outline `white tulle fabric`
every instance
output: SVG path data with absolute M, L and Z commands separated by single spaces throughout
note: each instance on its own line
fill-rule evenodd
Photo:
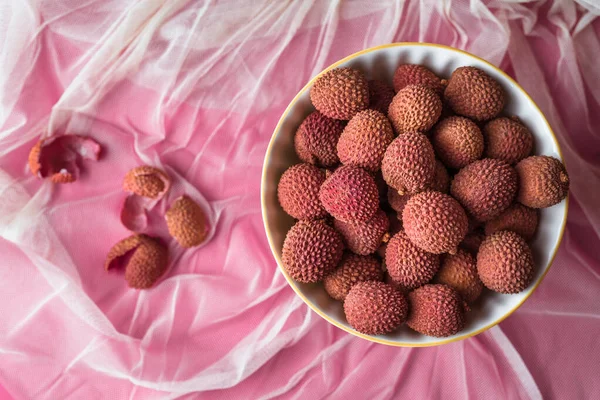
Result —
M 599 398 L 600 383 L 596 375 L 599 361 L 600 215 L 597 196 L 600 192 L 600 39 L 600 5 L 594 1 L 357 1 L 4 0 L 0 6 L 0 382 L 15 399 L 182 399 L 242 398 L 246 399 L 539 398 Z M 436 348 L 402 349 L 373 344 L 342 332 L 311 312 L 287 285 L 271 255 L 262 225 L 259 194 L 262 161 L 274 126 L 289 101 L 308 80 L 329 64 L 363 48 L 397 41 L 436 42 L 465 49 L 505 69 L 533 96 L 558 134 L 572 182 L 569 220 L 561 249 L 546 280 L 520 310 L 497 327 L 474 338 Z M 178 252 L 165 278 L 149 292 L 127 289 L 121 273 L 106 273 L 102 266 L 109 247 L 129 233 L 119 222 L 119 208 L 124 198 L 120 182 L 126 171 L 142 162 L 163 167 L 175 178 L 179 189 L 204 202 L 215 233 L 208 244 L 199 249 Z M 67 133 L 92 135 L 106 150 L 99 162 L 85 162 L 80 180 L 71 185 L 53 186 L 32 176 L 26 168 L 28 151 L 40 137 Z M 155 219 L 164 211 L 165 204 L 153 209 Z

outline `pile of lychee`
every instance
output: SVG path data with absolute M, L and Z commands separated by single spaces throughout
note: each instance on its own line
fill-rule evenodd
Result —
M 331 297 L 342 302 L 347 322 L 362 334 L 377 335 L 393 332 L 405 322 L 412 329 L 424 335 L 439 337 L 454 335 L 465 327 L 466 315 L 485 289 L 504 294 L 518 293 L 526 289 L 533 280 L 535 265 L 529 242 L 534 238 L 539 218 L 538 209 L 556 205 L 568 195 L 569 179 L 563 164 L 554 157 L 532 155 L 535 140 L 530 130 L 515 117 L 502 115 L 507 97 L 501 85 L 483 70 L 470 66 L 457 68 L 447 80 L 440 78 L 423 65 L 402 64 L 395 72 L 392 86 L 382 81 L 368 80 L 363 72 L 352 68 L 333 69 L 320 74 L 310 91 L 310 99 L 316 110 L 306 117 L 295 133 L 294 142 L 296 152 L 301 161 L 284 172 L 278 184 L 278 200 L 284 211 L 297 220 L 286 235 L 282 251 L 282 266 L 292 279 L 304 283 L 321 283 Z

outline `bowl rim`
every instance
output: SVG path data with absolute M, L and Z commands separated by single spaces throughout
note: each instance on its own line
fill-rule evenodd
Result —
M 349 333 L 372 342 L 397 347 L 431 347 L 459 341 L 475 336 L 496 326 L 515 312 L 535 291 L 541 283 L 550 269 L 553 263 L 563 238 L 565 230 L 569 205 L 569 193 L 565 199 L 565 208 L 557 244 L 553 249 L 553 253 L 543 274 L 521 301 L 506 313 L 491 323 L 475 331 L 458 336 L 433 342 L 421 343 L 402 342 L 383 339 L 373 336 L 363 334 L 334 320 L 321 310 L 303 294 L 295 282 L 288 274 L 282 266 L 282 261 L 275 251 L 273 239 L 267 223 L 267 205 L 266 201 L 267 167 L 271 158 L 274 141 L 277 133 L 281 128 L 283 122 L 302 94 L 309 89 L 317 78 L 327 71 L 335 68 L 344 63 L 364 54 L 388 48 L 399 47 L 418 46 L 439 48 L 456 52 L 472 57 L 484 63 L 510 82 L 533 104 L 534 108 L 541 116 L 554 141 L 561 160 L 564 165 L 564 158 L 557 138 L 545 115 L 534 100 L 515 80 L 502 70 L 484 59 L 466 51 L 449 46 L 432 43 L 410 42 L 397 42 L 368 48 L 354 53 L 330 65 L 308 81 L 290 102 L 281 116 L 273 132 L 266 151 L 263 166 L 261 181 L 261 210 L 263 223 L 271 252 L 277 262 L 278 268 L 296 294 L 316 313 L 331 324 Z

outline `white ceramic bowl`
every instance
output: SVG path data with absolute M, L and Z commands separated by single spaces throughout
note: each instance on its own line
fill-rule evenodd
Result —
M 341 303 L 329 297 L 321 284 L 302 284 L 292 280 L 282 267 L 281 250 L 286 233 L 295 221 L 282 210 L 277 199 L 277 186 L 281 175 L 290 166 L 299 162 L 294 150 L 293 139 L 296 130 L 304 118 L 314 110 L 309 98 L 309 92 L 315 80 L 316 76 L 304 86 L 287 107 L 274 131 L 264 161 L 261 191 L 263 220 L 271 249 L 280 269 L 293 289 L 306 303 L 313 310 L 332 324 L 355 335 L 371 341 L 390 345 L 411 347 L 440 345 L 473 336 L 494 326 L 514 312 L 536 289 L 549 269 L 561 240 L 567 216 L 568 199 L 555 206 L 541 211 L 539 227 L 532 245 L 533 253 L 536 266 L 534 280 L 527 290 L 518 294 L 504 295 L 486 291 L 469 315 L 464 330 L 453 336 L 441 339 L 421 335 L 403 326 L 393 333 L 379 336 L 370 336 L 356 332 L 346 321 Z M 531 98 L 515 81 L 502 71 L 484 60 L 461 50 L 436 44 L 414 43 L 396 43 L 363 50 L 335 63 L 322 72 L 339 67 L 354 67 L 364 72 L 369 79 L 381 79 L 391 84 L 393 74 L 398 64 L 411 63 L 424 65 L 440 76 L 448 78 L 453 70 L 461 66 L 474 66 L 482 69 L 498 81 L 507 92 L 507 105 L 504 113 L 515 115 L 531 130 L 535 138 L 534 151 L 536 155 L 547 155 L 562 159 L 558 143 L 554 134 L 543 114 Z

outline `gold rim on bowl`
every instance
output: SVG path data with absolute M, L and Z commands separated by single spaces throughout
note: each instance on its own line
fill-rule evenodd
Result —
M 545 116 L 536 103 L 518 83 L 502 70 L 482 58 L 462 50 L 439 44 L 412 42 L 401 42 L 377 46 L 354 53 L 330 65 L 310 80 L 291 101 L 280 118 L 275 128 L 266 152 L 263 167 L 261 182 L 261 207 L 263 222 L 271 251 L 278 264 L 279 269 L 283 274 L 288 283 L 299 297 L 315 312 L 331 324 L 347 332 L 372 342 L 399 347 L 430 347 L 459 341 L 479 334 L 497 325 L 512 314 L 528 299 L 541 283 L 551 267 L 563 237 L 567 219 L 569 200 L 569 196 L 565 199 L 566 203 L 558 241 L 554 248 L 553 253 L 543 274 L 521 301 L 507 313 L 488 325 L 473 332 L 434 342 L 418 343 L 392 341 L 360 333 L 334 320 L 321 310 L 310 300 L 305 296 L 282 266 L 282 262 L 276 251 L 271 232 L 267 224 L 266 201 L 265 189 L 266 185 L 267 169 L 271 156 L 273 144 L 277 133 L 286 117 L 298 100 L 313 84 L 316 79 L 325 72 L 335 68 L 344 63 L 364 54 L 388 48 L 396 47 L 415 46 L 434 47 L 452 51 L 472 57 L 484 63 L 501 75 L 510 82 L 530 101 L 541 116 L 554 141 L 559 155 L 564 164 L 564 159 L 556 136 Z

